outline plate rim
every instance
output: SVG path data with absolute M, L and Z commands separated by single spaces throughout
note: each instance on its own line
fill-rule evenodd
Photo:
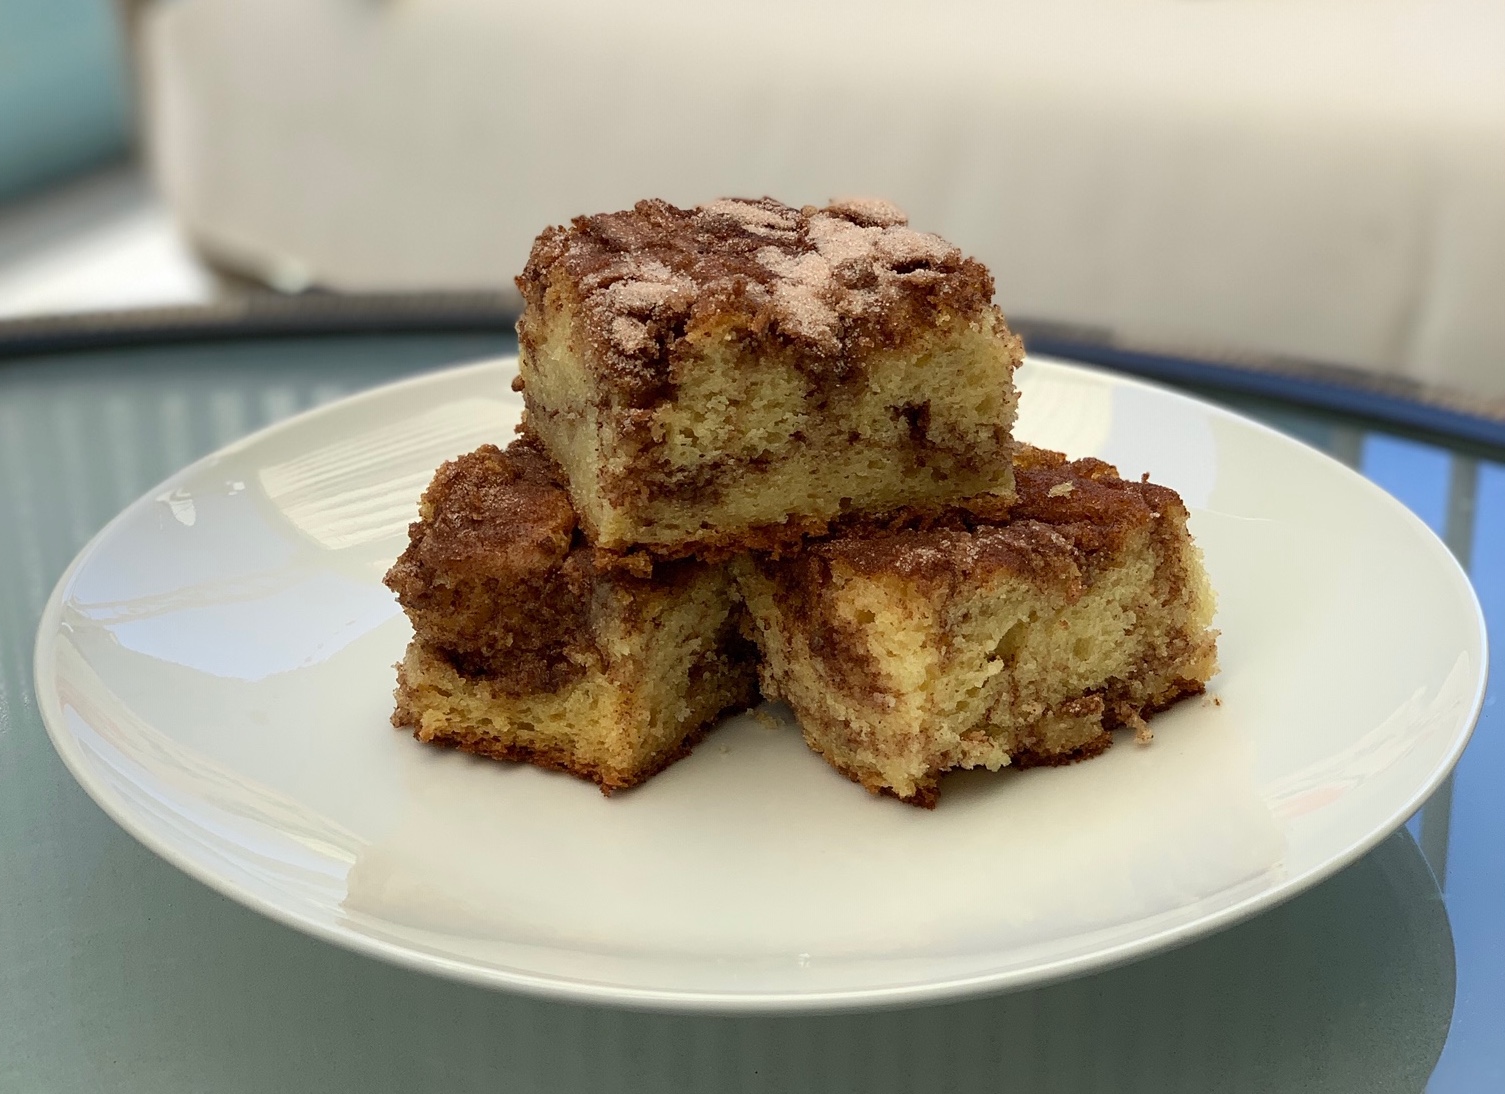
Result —
M 778 991 L 749 992 L 645 988 L 483 964 L 423 950 L 315 919 L 237 884 L 155 834 L 91 769 L 57 699 L 55 656 L 64 592 L 113 532 L 141 507 L 218 460 L 258 444 L 268 436 L 369 401 L 386 398 L 406 388 L 461 380 L 465 375 L 515 367 L 515 353 L 424 371 L 323 403 L 268 424 L 188 463 L 130 501 L 80 548 L 54 584 L 40 616 L 33 646 L 33 685 L 37 706 L 52 746 L 75 781 L 112 821 L 148 850 L 209 889 L 281 925 L 352 952 L 404 968 L 476 986 L 560 1002 L 605 1005 L 647 1011 L 728 1015 L 838 1013 L 933 1004 L 1035 988 L 1100 972 L 1199 940 L 1277 907 L 1351 865 L 1405 823 L 1449 776 L 1471 739 L 1481 713 L 1490 674 L 1489 638 L 1480 600 L 1465 570 L 1437 533 L 1396 498 L 1352 468 L 1302 440 L 1216 403 L 1162 384 L 1088 364 L 1045 355 L 1026 355 L 1026 365 L 1086 375 L 1186 403 L 1325 460 L 1419 531 L 1467 602 L 1479 657 L 1472 696 L 1448 749 L 1407 798 L 1392 808 L 1386 819 L 1337 853 L 1299 873 L 1287 875 L 1205 915 L 1088 952 L 1013 969 L 884 986 L 802 992 Z

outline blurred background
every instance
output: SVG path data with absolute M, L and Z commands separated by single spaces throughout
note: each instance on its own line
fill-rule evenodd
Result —
M 666 0 L 649 5 L 560 0 L 0 0 L 0 798 L 0 1089 L 133 1091 L 469 1088 L 560 1089 L 581 1074 L 560 1045 L 597 1044 L 604 1088 L 662 1089 L 701 1066 L 755 1089 L 842 1087 L 845 1045 L 878 1043 L 893 1086 L 934 1070 L 937 1088 L 992 1090 L 1024 1073 L 1055 1089 L 1505 1091 L 1505 793 L 1504 671 L 1459 769 L 1408 826 L 1347 872 L 1254 922 L 1150 962 L 1029 994 L 910 1014 L 742 1024 L 564 1008 L 472 991 L 338 952 L 232 905 L 138 846 L 97 812 L 51 752 L 31 690 L 33 633 L 54 580 L 95 530 L 154 482 L 260 426 L 379 383 L 514 348 L 515 275 L 542 227 L 656 195 L 685 205 L 732 193 L 820 203 L 834 196 L 883 195 L 991 266 L 1000 304 L 1033 347 L 1158 376 L 1232 404 L 1352 465 L 1423 518 L 1469 570 L 1498 649 L 1505 626 L 1505 2 L 1489 0 Z
M 1442 387 L 1482 406 L 1505 407 L 1505 6 L 1488 0 L 938 0 L 660 0 L 650 6 L 573 0 L 0 0 L 0 325 L 116 310 L 280 301 L 456 301 L 503 317 L 518 305 L 510 283 L 541 227 L 653 195 L 686 205 L 723 195 L 772 195 L 795 204 L 851 195 L 886 196 L 993 268 L 1001 307 L 1029 334 L 1248 362 L 1305 360 Z

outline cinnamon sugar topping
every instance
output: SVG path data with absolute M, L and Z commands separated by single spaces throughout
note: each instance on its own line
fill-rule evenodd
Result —
M 734 199 L 719 199 L 699 206 L 696 211 L 703 217 L 723 217 L 734 222 L 750 233 L 756 235 L 781 235 L 792 236 L 799 230 L 798 213 L 787 207 L 775 207 L 778 203 L 745 201 Z
M 884 199 L 867 197 L 853 197 L 833 201 L 827 208 L 827 212 L 867 227 L 879 227 L 904 226 L 908 224 L 908 217 L 898 206 Z
M 853 523 L 848 534 L 808 548 L 807 553 L 842 562 L 859 573 L 896 573 L 908 579 L 969 581 L 995 569 L 1031 576 L 1035 581 L 1075 582 L 1076 564 L 1087 552 L 1118 552 L 1133 534 L 1152 525 L 1167 510 L 1184 507 L 1172 489 L 1119 477 L 1114 466 L 1092 458 L 1068 461 L 1062 454 L 1023 445 L 1014 462 L 1017 497 L 1007 520 L 1002 523 L 957 509 L 922 529 L 886 528 L 880 522 Z
M 874 199 L 853 199 L 798 209 L 767 199 L 719 199 L 689 210 L 660 201 L 642 201 L 628 211 L 574 219 L 569 228 L 549 228 L 539 237 L 518 284 L 528 304 L 519 332 L 526 344 L 540 326 L 547 301 L 575 309 L 578 328 L 597 351 L 592 365 L 607 384 L 649 398 L 672 382 L 674 363 L 688 357 L 683 342 L 713 327 L 797 350 L 799 367 L 814 374 L 842 377 L 858 367 L 862 355 L 881 346 L 900 344 L 917 329 L 932 326 L 942 313 L 973 315 L 990 306 L 993 284 L 987 269 L 938 237 L 910 229 L 903 213 L 890 203 Z

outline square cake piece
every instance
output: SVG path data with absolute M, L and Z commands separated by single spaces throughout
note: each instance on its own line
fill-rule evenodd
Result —
M 739 577 L 763 655 L 763 693 L 790 703 L 810 744 L 844 774 L 868 788 L 926 807 L 936 804 L 940 774 L 952 769 L 1065 762 L 1094 755 L 1111 744 L 1111 729 L 1128 725 L 1147 733 L 1144 717 L 1202 689 L 1216 669 L 1214 598 L 1187 526 L 1187 511 L 1176 492 L 1147 482 L 1123 481 L 1107 463 L 1024 448 L 1014 465 L 1019 497 L 1012 519 L 999 524 L 958 515 L 924 530 L 852 529 L 778 559 L 739 559 Z
M 679 758 L 721 714 L 756 701 L 755 652 L 741 633 L 740 608 L 729 567 L 686 560 L 660 563 L 646 575 L 597 569 L 595 551 L 582 539 L 558 469 L 533 443 L 522 439 L 503 451 L 488 445 L 442 466 L 423 496 L 407 549 L 386 576 L 416 631 L 399 671 L 393 725 L 412 728 L 419 740 L 565 771 L 597 783 L 606 792 L 632 786 Z
M 909 229 L 903 214 L 885 202 L 863 201 L 797 209 L 763 199 L 717 201 L 689 210 L 647 200 L 628 211 L 582 218 L 542 233 L 518 282 L 526 303 L 518 328 L 527 428 L 566 471 L 575 508 L 593 544 L 610 552 L 642 544 L 659 557 L 708 556 L 796 541 L 848 513 L 925 515 L 962 502 L 977 511 L 1003 512 L 1012 496 L 1011 431 L 1017 405 L 1013 377 L 1023 349 L 992 302 L 993 282 L 986 268 L 940 238 Z

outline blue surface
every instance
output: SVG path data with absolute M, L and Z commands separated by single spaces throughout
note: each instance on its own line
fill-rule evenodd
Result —
M 106 0 L 0 0 L 0 202 L 46 183 L 125 153 L 130 141 L 130 102 L 124 50 L 115 7 Z
M 1439 536 L 1445 536 L 1452 456 L 1449 452 L 1436 446 L 1387 435 L 1371 433 L 1364 437 L 1359 468 L 1362 473 L 1401 501 Z
M 1505 633 L 1505 464 L 1485 463 L 1480 466 L 1475 505 L 1471 575 L 1485 615 L 1488 631 L 1496 646 L 1495 663 L 1482 714 L 1470 744 L 1455 772 L 1445 893 L 1458 955 L 1456 1001 L 1451 1036 L 1428 1087 L 1429 1091 L 1505 1091 L 1505 1062 L 1501 1055 L 1467 1051 L 1462 1047 L 1492 1038 L 1505 1042 L 1505 843 L 1505 702 L 1501 702 L 1505 673 L 1498 671 L 1498 648 Z

